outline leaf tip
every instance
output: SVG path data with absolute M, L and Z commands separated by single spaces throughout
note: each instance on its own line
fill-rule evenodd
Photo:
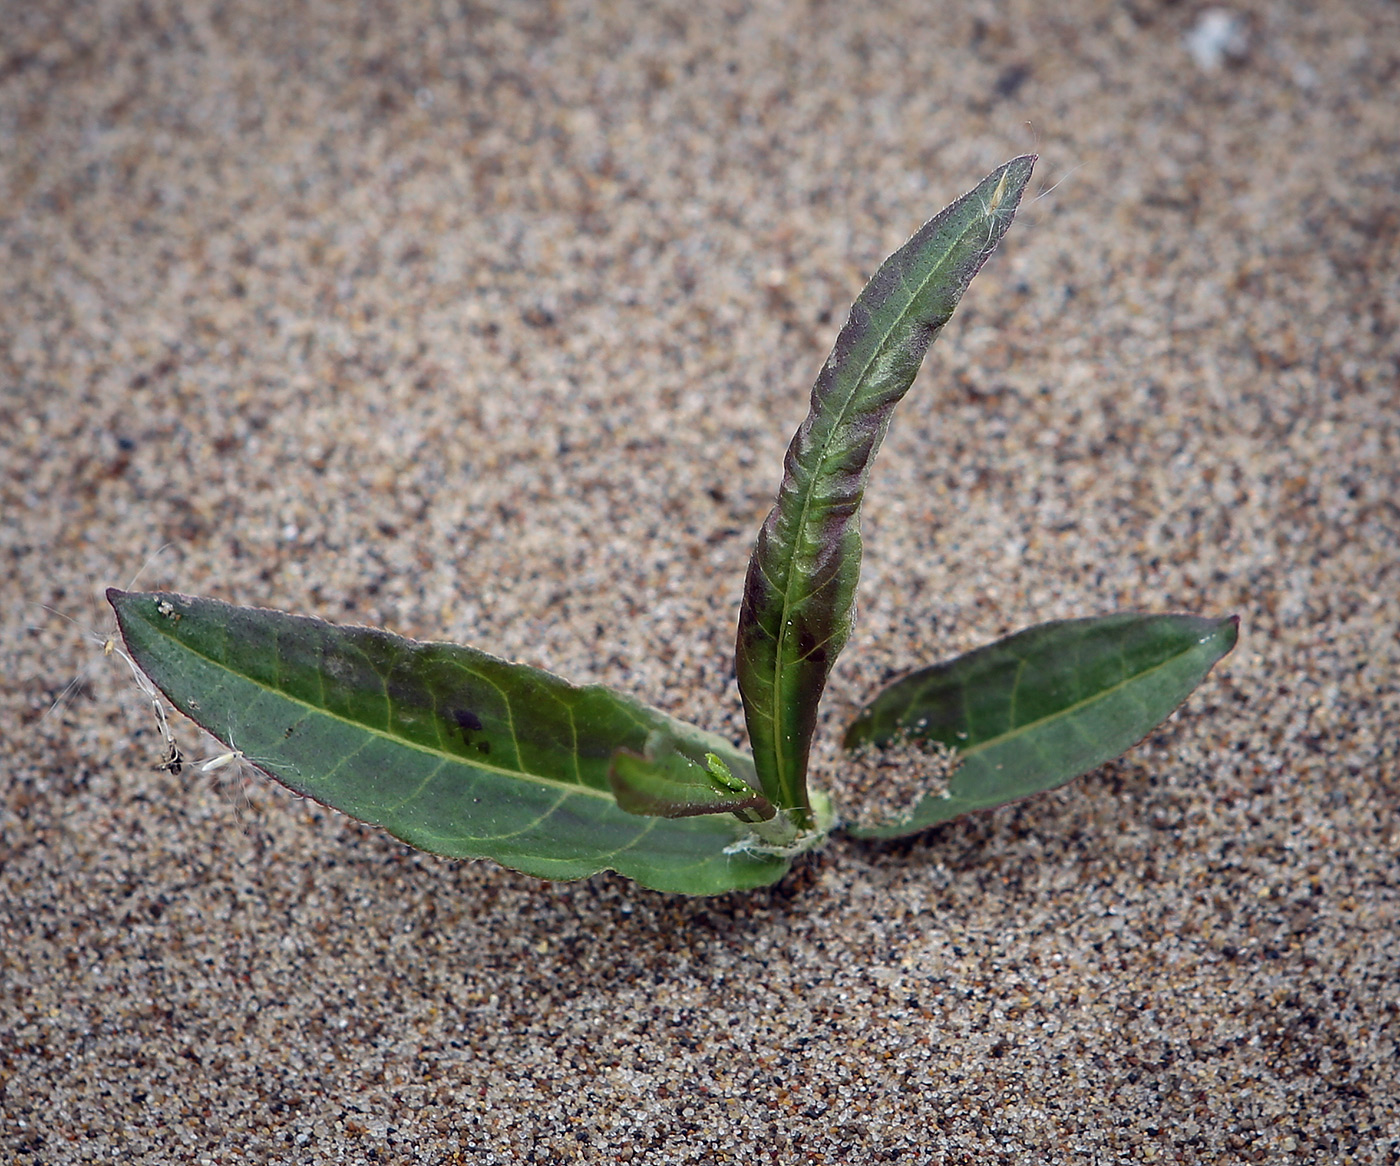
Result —
M 1200 642 L 1203 645 L 1216 641 L 1222 642 L 1224 646 L 1220 654 L 1221 659 L 1237 645 L 1240 631 L 1241 617 L 1237 612 L 1219 619 L 1209 633 L 1201 637 Z

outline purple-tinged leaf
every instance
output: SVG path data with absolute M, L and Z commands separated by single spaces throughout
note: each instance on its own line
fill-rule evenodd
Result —
M 893 408 L 907 392 L 929 346 L 1012 221 L 1036 158 L 1029 155 L 1011 160 L 931 220 L 883 264 L 856 301 L 813 388 L 810 411 L 789 445 L 777 503 L 760 530 L 746 579 L 737 636 L 736 669 L 760 785 L 770 801 L 802 819 L 810 812 L 806 773 L 818 703 L 833 664 L 850 633 L 861 558 L 860 507 L 871 464 L 886 431 Z

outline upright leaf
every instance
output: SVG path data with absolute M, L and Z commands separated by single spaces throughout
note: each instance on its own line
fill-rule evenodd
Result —
M 292 790 L 377 826 L 418 848 L 451 857 L 490 858 L 519 871 L 550 879 L 576 879 L 611 868 L 657 890 L 709 895 L 771 883 L 787 870 L 787 859 L 742 848 L 751 828 L 729 814 L 680 818 L 640 817 L 618 808 L 608 771 L 619 751 L 643 756 L 664 741 L 667 759 L 682 755 L 704 767 L 712 754 L 739 783 L 753 778 L 752 761 L 723 740 L 600 686 L 575 687 L 554 675 L 453 644 L 416 642 L 384 632 L 173 594 L 120 592 L 108 591 L 128 652 L 176 707 L 259 768 Z
M 737 635 L 736 668 L 759 780 L 769 800 L 803 815 L 809 810 L 805 778 L 819 700 L 830 671 L 850 632 L 861 556 L 859 513 L 871 462 L 885 434 L 893 408 L 909 388 L 929 346 L 1012 221 L 1036 158 L 1029 155 L 1011 160 L 931 220 L 883 264 L 857 300 L 813 388 L 810 411 L 789 445 L 777 502 L 760 531 L 747 574 Z
M 909 674 L 882 691 L 852 722 L 843 741 L 848 751 L 934 743 L 954 751 L 956 765 L 942 791 L 923 797 L 910 815 L 892 823 L 847 828 L 862 837 L 894 837 L 1058 786 L 1124 753 L 1170 715 L 1237 641 L 1238 618 L 1122 613 L 1105 617 L 1053 622 L 1035 626 L 950 661 Z

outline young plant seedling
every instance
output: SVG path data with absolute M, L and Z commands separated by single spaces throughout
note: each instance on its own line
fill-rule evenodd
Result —
M 599 685 L 575 686 L 552 674 L 459 645 L 413 641 L 381 631 L 170 593 L 108 592 L 129 655 L 178 709 L 282 784 L 436 854 L 481 858 L 546 879 L 577 879 L 610 868 L 661 891 L 705 895 L 768 884 L 782 877 L 796 855 L 821 843 L 838 824 L 829 797 L 808 787 L 808 764 L 821 694 L 851 629 L 861 556 L 860 509 L 873 457 L 928 348 L 1015 216 L 1035 160 L 1029 154 L 1009 161 L 930 221 L 883 264 L 853 306 L 812 391 L 810 412 L 790 443 L 776 504 L 759 532 L 746 579 L 738 625 L 736 670 L 753 752 Z M 856 752 L 926 750 L 948 760 L 925 795 L 898 820 L 850 829 L 863 837 L 891 837 L 1056 787 L 1122 753 L 1167 717 L 1236 642 L 1237 620 L 1186 615 L 1120 615 L 1045 624 L 901 679 L 874 697 L 850 725 L 842 744 Z

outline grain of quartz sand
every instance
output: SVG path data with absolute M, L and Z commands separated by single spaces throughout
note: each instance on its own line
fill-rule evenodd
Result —
M 0 18 L 0 453 L 4 559 L 0 927 L 0 1158 L 10 1162 L 1394 1162 L 1400 1135 L 1396 629 L 1400 622 L 1396 76 L 1400 13 L 1392 3 L 1241 7 L 1246 50 L 1208 72 L 1184 48 L 1197 6 L 590 4 L 425 6 L 6 4 Z M 242 774 L 164 773 L 154 718 L 121 669 L 39 602 L 106 633 L 93 589 L 124 582 L 161 545 L 141 582 L 477 643 L 580 679 L 599 679 L 737 735 L 729 652 L 743 566 L 811 381 L 862 278 L 923 219 L 1004 159 L 1035 146 L 1050 197 L 1028 203 L 901 408 L 872 485 L 860 619 L 834 694 L 849 707 L 883 677 L 1041 620 L 1128 608 L 1241 613 L 1243 642 L 1177 716 L 1124 759 L 1056 793 L 883 847 L 838 840 L 772 890 L 700 902 L 652 894 L 612 876 L 551 887 L 485 864 L 435 860 Z M 40 719 L 70 674 L 91 665 L 70 706 Z

